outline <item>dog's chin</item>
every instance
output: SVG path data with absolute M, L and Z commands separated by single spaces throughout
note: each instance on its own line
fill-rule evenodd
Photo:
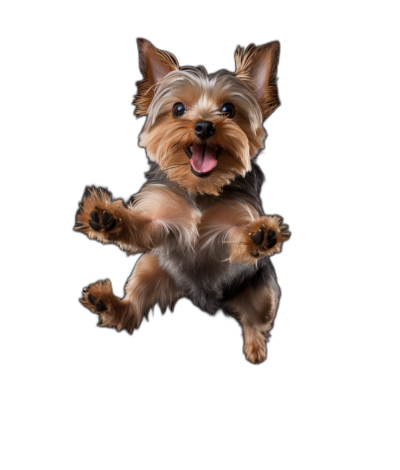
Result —
M 191 172 L 197 177 L 202 178 L 206 178 L 211 175 L 215 168 L 217 167 L 218 161 L 217 161 L 219 156 L 223 149 L 220 147 L 211 146 L 206 144 L 197 144 L 185 148 L 186 154 L 190 160 L 191 166 Z

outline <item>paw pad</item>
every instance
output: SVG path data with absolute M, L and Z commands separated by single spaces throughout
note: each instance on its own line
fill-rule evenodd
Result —
M 276 245 L 277 242 L 276 233 L 274 230 L 270 229 L 265 233 L 263 229 L 260 229 L 258 232 L 251 236 L 252 240 L 258 245 L 262 245 L 263 247 L 264 248 L 269 249 Z
M 277 242 L 276 233 L 274 230 L 270 229 L 271 230 L 268 230 L 264 246 L 268 249 L 272 248 Z
M 88 299 L 91 304 L 95 306 L 98 311 L 103 311 L 107 309 L 107 308 L 103 301 L 100 299 L 97 300 L 93 295 L 89 293 L 88 295 Z
M 116 220 L 110 214 L 105 211 L 103 211 L 100 219 L 98 212 L 94 209 L 90 214 L 90 219 L 88 223 L 93 230 L 99 231 L 103 230 L 107 232 L 113 229 L 116 224 Z
M 251 236 L 251 237 L 256 244 L 261 244 L 264 238 L 264 233 L 262 229 L 260 229 L 255 235 Z

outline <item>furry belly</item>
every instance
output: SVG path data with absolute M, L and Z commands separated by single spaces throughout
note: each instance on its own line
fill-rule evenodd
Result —
M 208 313 L 213 314 L 222 306 L 224 301 L 227 300 L 242 289 L 243 284 L 255 273 L 256 269 L 254 265 L 249 265 L 242 263 L 231 263 L 228 261 L 215 261 L 207 257 L 201 253 L 187 253 L 177 252 L 167 254 L 155 251 L 153 252 L 157 257 L 161 267 L 172 277 L 177 285 L 184 291 L 186 296 L 197 306 Z

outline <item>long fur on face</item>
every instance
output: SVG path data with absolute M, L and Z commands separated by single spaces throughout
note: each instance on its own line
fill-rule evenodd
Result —
M 157 163 L 161 171 L 165 172 L 169 180 L 173 181 L 190 193 L 219 195 L 223 187 L 232 182 L 236 177 L 245 175 L 251 168 L 251 159 L 255 157 L 262 148 L 266 134 L 262 124 L 266 114 L 270 114 L 273 101 L 275 108 L 279 103 L 276 94 L 268 92 L 273 90 L 276 71 L 273 66 L 264 70 L 267 81 L 265 88 L 260 81 L 260 66 L 256 58 L 271 55 L 277 64 L 277 58 L 269 48 L 265 50 L 251 46 L 245 52 L 241 49 L 236 52 L 237 73 L 222 70 L 209 75 L 204 67 L 178 67 L 175 57 L 161 50 L 158 59 L 156 50 L 153 45 L 148 63 L 159 62 L 164 69 L 164 77 L 151 81 L 146 78 L 138 84 L 139 88 L 134 103 L 141 105 L 141 114 L 146 113 L 147 119 L 138 143 L 146 149 L 149 159 Z M 200 121 L 209 121 L 215 125 L 215 134 L 207 140 L 207 145 L 219 149 L 217 165 L 209 176 L 202 178 L 191 171 L 191 163 L 185 150 L 204 143 L 194 132 L 195 125 Z M 221 106 L 230 102 L 235 108 L 235 114 L 232 119 L 221 112 Z M 174 117 L 172 110 L 175 103 L 183 103 L 187 111 L 180 117 Z M 150 46 L 146 46 L 146 51 L 141 53 L 141 70 L 151 70 L 150 65 L 146 67 L 146 53 Z M 165 66 L 170 56 L 170 67 Z M 264 102 L 266 96 L 269 101 L 267 106 Z M 142 104 L 147 101 L 145 112 Z

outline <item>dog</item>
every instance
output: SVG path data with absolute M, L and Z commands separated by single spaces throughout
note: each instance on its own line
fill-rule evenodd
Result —
M 213 314 L 220 310 L 236 319 L 243 329 L 244 355 L 252 363 L 262 363 L 267 357 L 267 341 L 278 309 L 280 290 L 270 257 L 280 252 L 283 244 L 291 235 L 281 216 L 264 214 L 260 197 L 264 175 L 254 160 L 263 148 L 266 135 L 263 123 L 280 104 L 276 85 L 280 43 L 276 41 L 259 46 L 237 47 L 235 54 L 236 72 L 222 70 L 209 74 L 204 67 L 180 66 L 174 54 L 158 49 L 146 39 L 138 39 L 139 63 L 142 79 L 136 83 L 137 93 L 133 102 L 136 116 L 147 117 L 139 138 L 139 145 L 145 149 L 150 164 L 146 184 L 126 203 L 119 199 L 114 200 L 108 189 L 91 187 L 86 188 L 76 216 L 75 230 L 103 243 L 114 243 L 129 254 L 142 253 L 125 287 L 125 295 L 122 299 L 115 296 L 109 280 L 95 282 L 83 290 L 81 303 L 99 316 L 99 325 L 133 332 L 157 303 L 163 313 L 169 307 L 172 311 L 177 300 L 185 296 L 203 311 Z

